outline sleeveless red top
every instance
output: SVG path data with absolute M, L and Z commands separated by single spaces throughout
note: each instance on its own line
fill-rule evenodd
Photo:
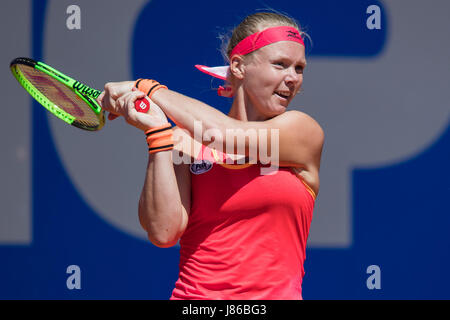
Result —
M 314 193 L 291 168 L 281 167 L 271 175 L 261 174 L 261 169 L 266 166 L 259 164 L 229 165 L 224 163 L 225 155 L 203 146 L 202 152 L 191 167 L 192 202 L 188 225 L 180 240 L 180 255 L 179 276 L 170 299 L 214 299 L 237 300 L 302 299 L 302 279 L 305 273 L 303 268 L 307 239 L 312 218 L 315 197 Z M 196 163 L 201 159 L 206 160 L 201 163 Z

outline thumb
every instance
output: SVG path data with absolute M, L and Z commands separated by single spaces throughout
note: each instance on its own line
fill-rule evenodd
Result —
M 102 101 L 105 94 L 105 91 L 102 91 L 100 95 L 98 96 L 96 100 L 99 105 L 102 106 Z

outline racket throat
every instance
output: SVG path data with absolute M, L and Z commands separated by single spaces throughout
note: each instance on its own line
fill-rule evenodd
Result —
M 102 93 L 98 90 L 91 88 L 88 86 L 78 81 L 75 81 L 72 86 L 75 90 L 83 94 L 84 95 L 91 97 L 95 99 Z

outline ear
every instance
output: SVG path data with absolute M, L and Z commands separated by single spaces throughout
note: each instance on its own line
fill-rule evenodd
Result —
M 245 68 L 243 56 L 235 54 L 231 57 L 230 62 L 230 74 L 235 78 L 241 80 L 244 78 Z

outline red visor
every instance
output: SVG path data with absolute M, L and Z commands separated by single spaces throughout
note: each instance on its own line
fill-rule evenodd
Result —
M 281 41 L 293 41 L 299 43 L 304 46 L 304 42 L 296 28 L 287 26 L 281 26 L 279 27 L 274 27 L 266 29 L 260 32 L 255 33 L 245 38 L 236 45 L 230 55 L 230 59 L 234 54 L 245 55 L 259 49 L 260 48 L 273 43 Z

